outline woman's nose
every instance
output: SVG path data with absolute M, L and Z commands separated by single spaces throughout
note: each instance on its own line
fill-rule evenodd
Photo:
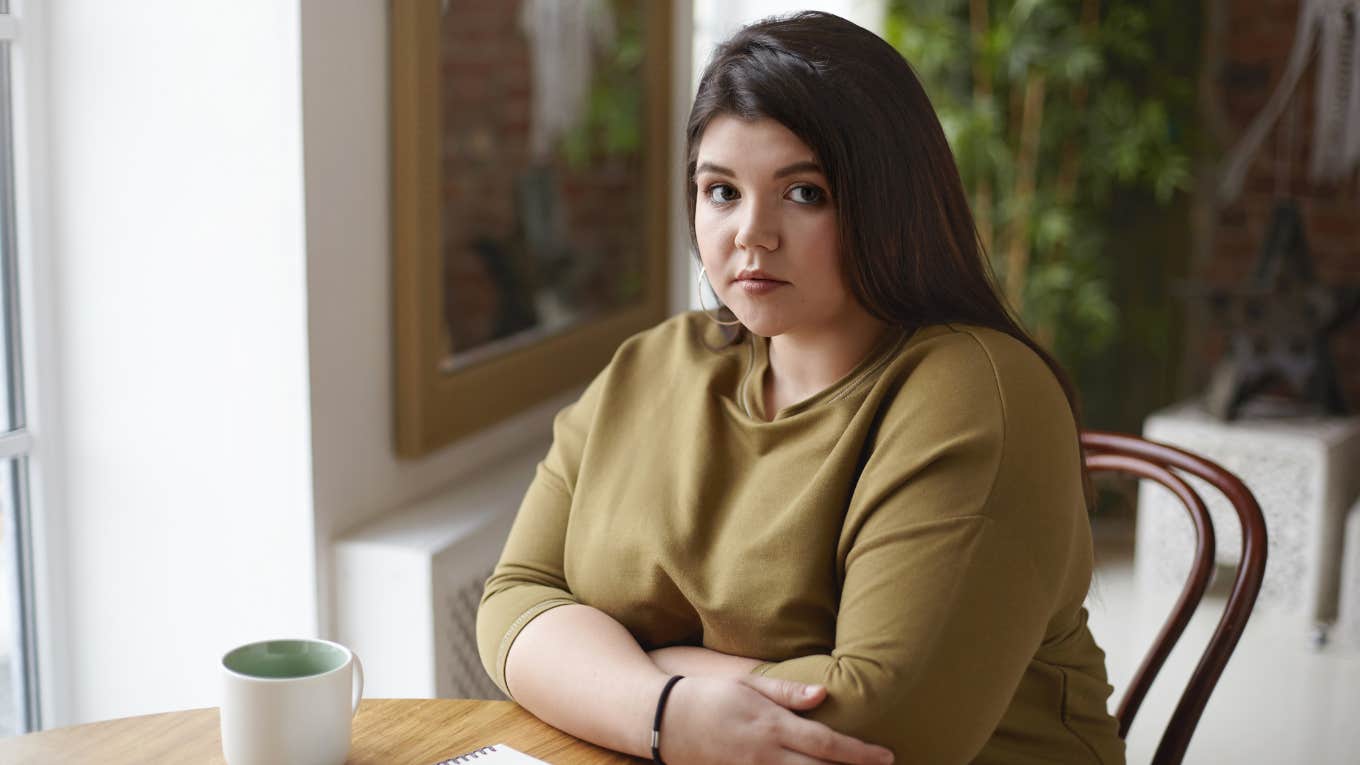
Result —
M 779 245 L 779 236 L 777 214 L 758 201 L 753 201 L 745 206 L 735 238 L 735 244 L 739 249 L 747 250 L 759 247 L 768 251 L 776 250 Z

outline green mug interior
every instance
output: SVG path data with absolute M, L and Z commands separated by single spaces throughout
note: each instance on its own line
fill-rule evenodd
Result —
M 222 664 L 229 670 L 248 677 L 275 679 L 298 678 L 320 675 L 334 670 L 344 665 L 348 657 L 345 651 L 328 643 L 306 640 L 275 640 L 245 645 L 229 652 L 223 657 Z

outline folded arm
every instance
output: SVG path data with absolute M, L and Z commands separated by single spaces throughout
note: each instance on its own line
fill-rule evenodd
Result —
M 754 671 L 759 675 L 826 685 L 829 700 L 809 716 L 845 732 L 910 754 L 909 762 L 967 762 L 981 749 L 1005 712 L 1027 666 L 1042 639 L 1047 610 L 1039 600 L 1032 566 L 1025 553 L 1007 542 L 991 520 L 974 516 L 903 529 L 898 542 L 862 554 L 850 567 L 838 617 L 836 645 L 831 654 L 807 656 L 759 666 Z M 904 567 L 902 551 L 913 545 L 922 548 L 910 555 Z
M 692 646 L 669 646 L 648 651 L 648 656 L 659 669 L 669 675 L 728 677 L 740 677 L 751 674 L 753 670 L 763 663 L 760 659 L 730 655 L 702 647 Z
M 918 370 L 913 379 L 921 395 L 899 397 L 900 411 L 890 413 L 858 482 L 843 531 L 844 572 L 832 651 L 757 666 L 755 674 L 827 686 L 828 701 L 807 715 L 838 730 L 894 749 L 910 763 L 968 763 L 982 750 L 1006 714 L 1065 594 L 1058 587 L 1074 562 L 1070 547 L 1081 525 L 1072 520 L 1082 510 L 1075 431 L 1057 386 L 1036 358 L 1018 372 L 993 378 L 991 365 L 960 375 L 962 366 Z M 1002 406 L 1012 387 L 1027 394 L 1023 407 Z
M 539 718 L 575 736 L 618 751 L 645 758 L 650 756 L 652 723 L 660 693 L 670 674 L 689 674 L 657 666 L 626 628 L 601 610 L 579 603 L 566 584 L 563 561 L 566 527 L 571 505 L 570 484 L 562 476 L 560 447 L 569 444 L 572 434 L 562 432 L 560 416 L 556 442 L 528 491 L 501 558 L 486 587 L 477 619 L 478 647 L 487 670 L 500 688 Z M 789 763 L 834 762 L 856 765 L 886 765 L 893 760 L 891 752 L 838 733 L 821 723 L 799 718 L 791 710 L 810 710 L 825 699 L 825 689 L 806 690 L 802 684 L 750 675 L 755 661 L 729 657 L 725 667 L 742 667 L 719 678 L 696 672 L 674 688 L 662 722 L 661 749 L 664 759 L 677 765 L 719 763 L 737 760 Z

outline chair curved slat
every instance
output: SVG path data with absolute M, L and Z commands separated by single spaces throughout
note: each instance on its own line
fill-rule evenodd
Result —
M 1212 522 L 1204 502 L 1188 483 L 1171 471 L 1157 464 L 1140 458 L 1114 454 L 1095 454 L 1088 457 L 1086 463 L 1089 472 L 1123 472 L 1156 481 L 1172 492 L 1186 508 L 1196 533 L 1196 550 L 1190 574 L 1172 611 L 1131 680 L 1116 713 L 1120 738 L 1125 738 L 1147 692 L 1191 618 L 1210 582 L 1214 566 L 1216 543 Z
M 1257 501 L 1240 479 L 1214 462 L 1184 450 L 1132 436 L 1098 431 L 1083 431 L 1080 440 L 1089 460 L 1100 455 L 1125 455 L 1138 458 L 1200 478 L 1213 486 L 1227 498 L 1235 510 L 1242 529 L 1240 563 L 1222 615 L 1173 713 L 1153 759 L 1155 765 L 1169 765 L 1182 762 L 1191 737 L 1212 692 L 1240 638 L 1260 590 L 1264 575 L 1267 549 L 1267 533 L 1264 518 Z

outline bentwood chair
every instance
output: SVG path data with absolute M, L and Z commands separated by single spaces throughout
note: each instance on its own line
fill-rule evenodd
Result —
M 1182 761 L 1192 735 L 1211 694 L 1241 636 L 1260 589 L 1265 568 L 1267 540 L 1265 522 L 1257 501 L 1239 478 L 1213 462 L 1177 448 L 1132 436 L 1087 430 L 1080 435 L 1088 472 L 1122 472 L 1160 483 L 1181 500 L 1190 515 L 1198 541 L 1190 575 L 1170 615 L 1132 679 L 1117 709 L 1120 738 L 1126 738 L 1130 725 L 1154 679 L 1185 628 L 1209 584 L 1215 563 L 1215 535 L 1205 503 L 1181 474 L 1200 478 L 1219 490 L 1232 504 L 1242 528 L 1241 560 L 1222 616 L 1172 715 L 1153 758 L 1154 765 L 1176 765 Z

